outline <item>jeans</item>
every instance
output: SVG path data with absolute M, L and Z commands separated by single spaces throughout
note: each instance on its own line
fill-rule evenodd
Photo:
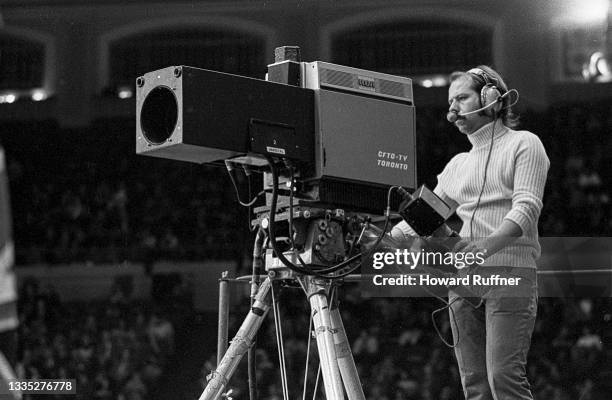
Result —
M 449 299 L 452 303 L 449 311 L 456 355 L 463 389 L 466 400 L 533 400 L 526 374 L 526 361 L 537 312 L 537 281 L 534 269 L 532 279 L 522 277 L 517 287 L 501 286 L 491 288 L 483 294 L 479 305 L 475 306 L 466 299 L 460 297 L 453 291 L 449 291 Z

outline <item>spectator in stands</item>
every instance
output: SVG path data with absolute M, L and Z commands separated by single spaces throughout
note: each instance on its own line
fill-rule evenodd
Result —
M 153 314 L 149 324 L 148 332 L 151 345 L 155 352 L 165 357 L 171 356 L 174 352 L 174 330 L 172 324 L 162 316 L 158 314 Z

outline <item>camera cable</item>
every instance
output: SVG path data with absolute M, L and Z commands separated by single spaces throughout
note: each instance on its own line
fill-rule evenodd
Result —
M 493 115 L 494 120 L 493 121 L 491 137 L 490 144 L 485 164 L 483 181 L 481 187 L 476 206 L 475 207 L 470 218 L 470 241 L 474 241 L 473 230 L 473 225 L 475 214 L 479 207 L 481 200 L 486 184 L 487 178 L 488 168 L 490 161 L 494 143 L 494 137 L 496 124 L 497 120 L 495 112 Z
M 245 207 L 250 207 L 254 205 L 261 195 L 265 194 L 265 191 L 263 190 L 256 194 L 254 198 L 245 202 L 241 201 L 239 190 L 233 172 L 235 168 L 230 160 L 225 160 L 225 164 L 232 184 L 235 190 L 237 198 L 239 204 Z M 247 175 L 249 182 L 249 195 L 251 194 L 250 183 L 250 177 L 247 173 Z
M 278 353 L 281 378 L 281 383 L 284 400 L 289 400 L 286 361 L 281 321 L 280 310 L 275 289 L 276 284 L 272 284 L 271 289 L 273 307 L 273 313 L 275 325 L 275 329 Z
M 278 247 L 276 239 L 275 224 L 276 210 L 278 198 L 278 173 L 273 160 L 270 156 L 266 156 L 266 160 L 268 161 L 272 174 L 272 195 L 269 218 L 268 231 L 270 239 L 270 243 L 275 254 L 284 265 L 291 270 L 297 273 L 319 276 L 319 274 L 307 266 L 303 266 L 301 267 L 289 261 Z

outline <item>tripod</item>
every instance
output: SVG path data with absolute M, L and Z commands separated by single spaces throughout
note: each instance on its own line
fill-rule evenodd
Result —
M 230 345 L 210 377 L 208 384 L 199 399 L 204 400 L 217 400 L 226 388 L 241 359 L 253 344 L 258 331 L 271 307 L 272 287 L 276 282 L 288 280 L 299 283 L 304 291 L 309 302 L 323 379 L 326 400 L 345 400 L 345 391 L 350 400 L 365 400 L 365 398 L 338 307 L 337 301 L 330 301 L 330 295 L 338 280 L 333 277 L 323 277 L 319 274 L 303 274 L 287 268 L 274 255 L 279 254 L 268 248 L 265 258 L 268 275 L 258 288 L 250 310 Z M 286 221 L 291 221 L 295 216 L 295 241 L 292 237 L 292 248 L 301 248 L 300 255 L 290 250 L 286 252 L 294 261 L 298 261 L 305 267 L 309 265 L 318 265 L 323 260 L 337 260 L 344 255 L 344 235 L 339 221 L 345 220 L 344 213 L 333 213 L 319 209 L 314 210 L 308 207 L 298 207 L 279 217 Z M 261 254 L 261 241 L 256 239 L 254 255 Z M 259 218 L 260 228 L 267 225 L 266 219 Z

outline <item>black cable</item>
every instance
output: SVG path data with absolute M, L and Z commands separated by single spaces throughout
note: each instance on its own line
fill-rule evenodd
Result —
M 442 342 L 449 348 L 454 348 L 458 345 L 460 340 L 459 332 L 457 329 L 457 339 L 456 343 L 452 344 L 448 343 L 444 338 L 442 334 L 437 325 L 435 318 L 436 314 L 448 308 L 451 312 L 452 320 L 457 327 L 456 318 L 454 311 L 451 307 L 452 304 L 459 299 L 459 297 L 455 298 L 452 302 L 447 301 L 441 296 L 432 291 L 426 285 L 422 286 L 423 290 L 433 297 L 441 301 L 445 305 L 431 312 L 431 317 L 434 328 Z M 396 265 L 396 268 L 400 273 L 404 272 Z M 425 269 L 424 272 L 429 274 Z
M 265 156 L 270 167 L 272 175 L 272 196 L 268 230 L 271 244 L 276 255 L 279 259 L 286 267 L 295 272 L 327 279 L 337 279 L 347 276 L 360 267 L 364 259 L 370 258 L 384 237 L 388 228 L 390 220 L 390 208 L 391 192 L 398 187 L 394 186 L 389 188 L 387 196 L 387 208 L 385 214 L 385 223 L 382 231 L 375 243 L 365 256 L 361 253 L 354 256 L 334 266 L 318 270 L 314 270 L 304 263 L 301 267 L 293 263 L 285 257 L 283 253 L 277 247 L 275 231 L 275 223 L 276 209 L 278 198 L 278 172 L 273 160 L 270 156 Z M 351 268 L 347 271 L 338 275 L 328 275 L 345 267 L 362 256 L 362 262 Z
M 251 223 L 255 218 L 253 215 L 252 205 L 249 205 L 247 209 L 248 209 L 247 216 L 247 226 L 249 226 L 249 230 L 250 232 L 254 232 L 257 230 L 258 226 L 257 224 L 251 224 Z M 248 190 L 248 194 L 249 198 L 251 197 L 252 193 L 252 185 L 251 176 L 247 174 Z M 261 195 L 258 193 L 259 194 L 255 197 L 257 198 Z M 263 191 L 259 193 L 266 193 Z
M 451 323 L 454 323 L 455 326 L 457 326 L 457 321 L 455 313 L 452 308 L 452 304 L 457 301 L 460 297 L 456 297 L 453 301 L 449 302 L 445 301 L 443 298 L 436 296 L 445 304 L 444 306 L 435 310 L 431 312 L 431 317 L 434 329 L 443 343 L 450 348 L 454 348 L 458 346 L 460 342 L 460 336 L 459 329 L 457 329 L 457 338 L 455 343 L 450 343 L 443 337 L 442 333 L 438 327 L 436 322 L 435 317 L 438 313 L 448 308 L 451 314 Z
M 443 337 L 441 332 L 436 323 L 435 316 L 446 309 L 449 309 L 451 314 L 451 322 L 457 326 L 456 316 L 451 306 L 456 301 L 461 297 L 456 297 L 452 302 L 448 302 L 443 298 L 430 291 L 425 287 L 423 287 L 426 291 L 444 303 L 444 306 L 431 312 L 431 317 L 434 329 L 443 343 L 450 348 L 454 348 L 459 345 L 460 340 L 459 329 L 457 329 L 457 338 L 456 343 L 450 343 Z M 494 143 L 495 128 L 497 120 L 495 112 L 493 116 L 493 121 L 491 139 L 486 161 L 485 164 L 483 181 L 477 201 L 476 205 L 470 219 L 470 241 L 474 240 L 473 233 L 473 223 L 476 211 L 479 207 L 484 190 L 486 185 L 488 168 Z
M 290 175 L 290 186 L 289 188 L 290 192 L 289 197 L 289 214 L 288 218 L 289 236 L 292 248 L 292 249 L 296 250 L 295 246 L 295 242 L 293 236 L 293 192 L 294 174 L 293 167 L 289 167 Z
M 484 190 L 486 185 L 488 169 L 493 148 L 494 142 L 495 128 L 497 120 L 497 116 L 495 112 L 493 114 L 493 123 L 490 144 L 485 164 L 483 181 L 477 201 L 477 203 L 470 218 L 470 241 L 474 241 L 473 232 L 473 224 L 476 211 L 479 207 Z M 440 298 L 445 304 L 445 306 L 439 309 L 433 311 L 431 315 L 435 330 L 440 338 L 446 346 L 453 348 L 458 345 L 460 340 L 459 333 L 459 329 L 457 329 L 457 342 L 452 345 L 450 344 L 443 338 L 441 333 L 435 322 L 435 315 L 447 308 L 451 311 L 452 321 L 457 326 L 455 314 L 451 306 L 459 297 L 458 297 L 452 302 L 447 302 Z
M 273 313 L 275 325 L 275 334 L 277 343 L 277 347 L 279 359 L 279 366 L 281 377 L 281 382 L 283 394 L 283 399 L 288 400 L 288 386 L 286 376 L 286 360 L 285 355 L 281 320 L 279 304 L 279 299 L 277 299 L 277 294 L 274 289 L 275 286 L 279 285 L 278 281 L 272 283 L 271 289 L 272 293 Z M 280 291 L 278 295 L 280 296 Z
M 270 239 L 270 243 L 277 257 L 286 267 L 295 272 L 310 275 L 319 275 L 309 268 L 300 267 L 294 264 L 286 258 L 282 252 L 277 247 L 275 231 L 275 221 L 276 209 L 278 197 L 278 193 L 277 189 L 278 185 L 278 174 L 273 159 L 269 156 L 265 156 L 270 166 L 273 181 L 271 205 L 269 217 L 269 222 L 268 231 Z
M 305 400 L 306 396 L 307 384 L 308 374 L 308 370 L 310 355 L 310 350 L 312 339 L 312 333 L 313 335 L 312 329 L 313 321 L 312 314 L 309 319 L 309 324 L 307 342 L 306 356 L 305 365 L 305 373 L 304 378 L 303 393 L 302 400 Z
M 474 241 L 473 232 L 473 223 L 476 212 L 480 204 L 483 193 L 485 188 L 487 177 L 488 167 L 490 160 L 494 143 L 495 127 L 497 120 L 495 112 L 493 115 L 494 120 L 493 122 L 491 138 L 490 145 L 487 157 L 485 164 L 484 175 L 483 181 L 476 205 L 470 219 L 470 241 Z
M 277 248 L 276 244 L 275 227 L 274 228 L 275 222 L 276 208 L 278 197 L 277 186 L 278 188 L 278 174 L 272 158 L 268 156 L 266 158 L 270 166 L 272 174 L 273 182 L 271 205 L 269 224 L 268 230 L 270 235 L 271 244 L 275 253 L 281 262 L 291 270 L 295 272 L 310 275 L 318 276 L 322 278 L 334 278 L 325 275 L 326 270 L 322 273 L 318 271 L 315 271 L 305 264 L 301 267 L 294 264 L 286 258 L 282 252 Z
M 371 257 L 384 237 L 388 228 L 390 220 L 390 209 L 391 195 L 392 191 L 397 189 L 397 186 L 393 186 L 389 188 L 387 195 L 387 205 L 385 213 L 385 223 L 381 231 L 381 232 L 373 246 L 371 247 L 365 255 L 361 252 L 354 256 L 342 262 L 335 266 L 328 269 L 336 271 L 343 268 L 353 262 L 361 258 L 361 262 L 357 264 L 344 273 L 338 275 L 334 275 L 334 278 L 341 278 L 349 275 L 359 268 L 363 263 L 363 261 Z
M 370 258 L 386 234 L 390 220 L 390 198 L 392 190 L 397 189 L 396 185 L 389 188 L 387 199 L 388 199 L 387 204 L 385 223 L 383 228 L 375 243 L 365 255 L 361 252 L 334 266 L 317 271 L 320 273 L 331 273 L 339 270 L 349 265 L 353 262 L 361 258 L 361 261 L 353 267 L 341 274 L 330 276 L 328 278 L 342 278 L 349 275 L 359 268 L 363 263 L 364 260 Z
M 296 257 L 302 266 L 302 268 L 308 268 L 308 267 L 303 260 L 299 254 L 298 250 L 297 250 L 295 245 L 295 241 L 293 237 L 293 199 L 294 195 L 293 191 L 294 177 L 294 170 L 292 166 L 289 166 L 290 176 L 290 184 L 289 207 L 289 215 L 288 219 L 289 229 L 289 235 L 290 243 Z
M 261 195 L 265 193 L 265 190 L 260 191 L 256 196 L 247 202 L 243 202 L 240 198 L 239 190 L 236 182 L 233 173 L 234 168 L 227 159 L 225 162 L 231 182 L 235 190 L 237 198 L 239 204 L 245 207 L 250 207 L 255 204 L 255 203 Z M 250 186 L 249 188 L 249 196 L 250 194 Z

